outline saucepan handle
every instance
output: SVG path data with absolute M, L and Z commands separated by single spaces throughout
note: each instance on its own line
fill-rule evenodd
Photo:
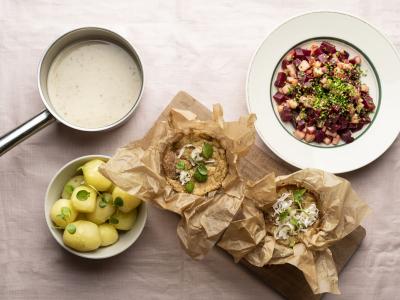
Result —
M 8 151 L 21 142 L 34 134 L 51 123 L 55 121 L 54 116 L 47 110 L 45 110 L 40 113 L 34 117 L 11 131 L 0 137 L 0 156 L 1 156 Z

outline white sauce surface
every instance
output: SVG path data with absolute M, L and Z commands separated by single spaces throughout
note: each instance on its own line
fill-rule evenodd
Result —
M 47 80 L 47 88 L 50 100 L 55 110 L 60 117 L 73 125 L 85 128 L 100 128 L 111 124 L 123 118 L 130 110 L 138 99 L 142 84 L 142 77 L 135 61 L 126 50 L 112 43 L 92 40 L 76 43 L 64 49 L 57 55 L 50 68 Z

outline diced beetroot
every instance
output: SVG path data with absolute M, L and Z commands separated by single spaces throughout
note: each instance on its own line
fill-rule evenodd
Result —
M 348 130 L 341 134 L 341 136 L 342 140 L 346 143 L 350 143 L 354 141 L 354 138 L 352 136 L 352 132 L 349 130 Z
M 334 45 L 328 42 L 325 41 L 321 43 L 320 47 L 322 51 L 323 52 L 327 54 L 334 54 L 336 51 L 336 49 Z
M 305 57 L 306 56 L 310 56 L 311 54 L 311 50 L 306 49 L 302 49 L 302 51 Z
M 341 62 L 342 60 L 342 62 L 348 59 L 349 57 L 349 53 L 345 50 L 341 50 L 339 53 L 338 57 Z
M 359 56 L 355 56 L 355 57 L 349 60 L 349 64 L 350 63 L 354 65 L 360 64 L 361 62 L 361 58 Z
M 371 122 L 371 120 L 369 116 L 363 116 L 361 119 L 361 123 L 363 124 L 367 124 Z
M 320 61 L 320 62 L 324 64 L 325 63 L 328 61 L 328 55 L 327 55 L 323 53 L 321 54 L 316 58 Z
M 334 124 L 330 127 L 330 131 L 332 132 L 336 132 L 341 129 L 341 125 L 339 124 Z
M 280 114 L 281 119 L 283 122 L 287 122 L 292 120 L 292 112 L 290 108 L 286 106 L 285 106 Z
M 340 117 L 337 123 L 339 126 L 340 124 L 340 129 L 347 129 L 349 124 L 348 120 L 346 118 L 342 117 Z
M 288 99 L 288 98 L 285 94 L 278 92 L 273 96 L 273 97 L 275 101 L 279 104 L 280 104 Z
M 320 143 L 324 140 L 325 136 L 325 134 L 322 130 L 318 129 L 317 129 L 315 133 L 315 139 L 314 141 L 318 143 Z
M 296 67 L 298 67 L 301 63 L 302 60 L 298 59 L 300 58 L 296 58 L 293 62 Z
M 287 65 L 291 63 L 286 59 L 285 58 L 282 62 L 281 67 L 282 65 L 282 69 L 286 69 Z
M 285 83 L 287 77 L 285 73 L 283 72 L 279 72 L 277 76 L 276 80 L 274 84 L 277 87 L 282 87 L 286 84 Z
M 323 52 L 319 46 L 318 48 L 313 51 L 312 50 L 312 55 L 316 57 L 322 54 L 323 54 Z
M 374 111 L 376 107 L 374 103 L 373 104 L 373 99 L 366 93 L 362 93 L 361 96 L 362 96 L 364 108 L 368 111 Z
M 303 120 L 299 120 L 298 122 L 297 120 L 296 128 L 301 131 L 302 130 L 305 128 L 306 124 L 307 123 Z
M 301 59 L 301 60 L 305 58 L 305 56 L 306 56 L 301 48 L 295 48 L 294 51 L 294 57 L 297 58 Z
M 344 130 L 340 130 L 340 135 L 347 132 L 349 129 L 351 132 L 355 132 L 359 130 L 363 127 L 363 125 L 360 121 L 360 123 L 349 123 L 347 129 Z

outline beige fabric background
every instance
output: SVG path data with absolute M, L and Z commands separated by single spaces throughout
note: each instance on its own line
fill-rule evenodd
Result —
M 42 110 L 36 83 L 37 66 L 43 52 L 52 40 L 68 30 L 81 26 L 94 25 L 104 26 L 119 31 L 136 46 L 142 55 L 147 77 L 144 97 L 133 118 L 125 126 L 106 134 L 85 134 L 72 131 L 60 125 L 52 125 L 0 158 L 0 299 L 263 299 L 281 299 L 274 292 L 233 263 L 231 258 L 216 249 L 202 262 L 193 261 L 185 255 L 179 246 L 175 231 L 178 219 L 174 215 L 151 208 L 147 225 L 142 236 L 133 247 L 117 257 L 103 261 L 87 261 L 69 254 L 56 244 L 46 226 L 43 213 L 43 198 L 49 180 L 62 165 L 78 156 L 97 153 L 112 154 L 117 147 L 142 136 L 177 91 L 183 88 L 208 106 L 217 101 L 223 103 L 227 118 L 236 118 L 246 112 L 245 95 L 245 79 L 249 62 L 254 51 L 270 30 L 290 16 L 311 10 L 324 9 L 336 9 L 350 12 L 363 17 L 378 27 L 400 47 L 400 2 L 364 0 L 356 1 L 197 1 L 185 0 L 107 1 L 91 0 L 47 1 L 0 0 L 0 135 Z M 375 211 L 365 223 L 367 234 L 365 242 L 340 276 L 341 299 L 395 299 L 399 297 L 400 247 L 400 203 L 398 189 L 400 178 L 400 143 L 398 138 L 393 146 L 378 160 L 365 168 L 345 175 Z

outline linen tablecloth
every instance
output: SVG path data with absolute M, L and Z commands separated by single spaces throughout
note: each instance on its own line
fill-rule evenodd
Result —
M 247 112 L 245 101 L 245 79 L 251 57 L 256 48 L 273 28 L 291 16 L 312 10 L 330 9 L 348 12 L 364 18 L 382 30 L 396 45 L 400 46 L 400 7 L 399 2 L 366 0 L 354 1 L 198 1 L 186 0 L 164 1 L 106 1 L 90 0 L 48 1 L 0 0 L 0 134 L 5 133 L 43 109 L 37 87 L 37 65 L 44 51 L 53 40 L 63 33 L 74 28 L 91 25 L 107 27 L 120 33 L 135 45 L 142 56 L 147 79 L 143 99 L 134 116 L 125 126 L 111 132 L 99 134 L 87 134 L 73 131 L 59 124 L 53 124 L 0 158 L 0 299 L 272 299 L 281 299 L 276 293 L 233 263 L 231 257 L 215 249 L 203 262 L 192 261 L 181 249 L 175 233 L 178 217 L 151 207 L 144 233 L 135 244 L 121 255 L 104 261 L 90 261 L 73 256 L 61 248 L 50 235 L 44 219 L 44 196 L 47 185 L 57 170 L 71 159 L 88 154 L 112 154 L 117 147 L 143 136 L 162 110 L 179 90 L 184 89 L 209 107 L 217 101 L 223 104 L 227 120 L 236 118 Z M 398 190 L 400 181 L 400 143 L 398 138 L 390 149 L 380 158 L 368 166 L 343 176 L 350 180 L 357 191 L 370 205 L 374 212 L 364 223 L 367 233 L 365 241 L 340 276 L 341 299 L 398 299 L 400 263 L 400 203 Z M 266 147 L 258 140 L 258 144 L 267 151 Z M 336 298 L 329 295 L 324 299 Z

